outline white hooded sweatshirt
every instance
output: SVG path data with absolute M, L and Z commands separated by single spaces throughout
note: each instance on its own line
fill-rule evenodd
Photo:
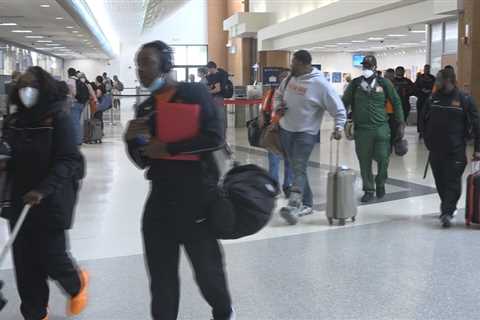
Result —
M 274 100 L 274 108 L 277 110 L 282 107 L 282 103 L 288 109 L 280 121 L 281 128 L 290 132 L 304 132 L 315 136 L 319 133 L 325 110 L 335 119 L 335 127 L 343 129 L 347 118 L 345 108 L 341 99 L 332 86 L 320 71 L 314 68 L 311 73 L 296 77 L 286 78 L 282 83 L 276 92 Z

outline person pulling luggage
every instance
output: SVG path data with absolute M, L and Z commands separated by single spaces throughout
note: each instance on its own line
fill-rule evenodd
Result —
M 399 132 L 395 134 L 401 139 L 403 138 L 405 125 L 401 101 L 392 83 L 376 75 L 377 61 L 374 56 L 370 55 L 365 57 L 362 63 L 363 67 L 363 75 L 353 80 L 345 92 L 342 99 L 346 107 L 350 106 L 353 116 L 355 143 L 357 156 L 359 160 L 364 192 L 361 202 L 366 203 L 374 200 L 376 191 L 377 198 L 381 199 L 386 195 L 385 184 L 388 175 L 388 169 L 391 146 L 390 141 L 391 133 L 389 123 L 389 117 L 386 108 L 386 101 L 390 100 L 393 106 L 395 117 L 398 124 Z M 372 170 L 372 163 L 374 159 L 378 164 L 378 173 L 375 181 Z
M 177 83 L 168 76 L 173 67 L 173 51 L 165 42 L 155 41 L 142 45 L 136 57 L 138 77 L 143 86 L 149 89 L 151 96 L 136 109 L 137 119 L 130 122 L 125 137 L 129 153 L 133 161 L 141 168 L 148 168 L 147 177 L 151 182 L 151 191 L 145 207 L 142 229 L 145 250 L 146 264 L 150 275 L 151 303 L 151 315 L 154 320 L 172 320 L 177 319 L 179 309 L 180 283 L 178 275 L 180 246 L 184 247 L 193 267 L 198 285 L 204 297 L 212 308 L 213 318 L 217 320 L 231 320 L 235 318 L 224 269 L 221 245 L 210 231 L 207 216 L 212 194 L 217 188 L 219 177 L 218 168 L 215 163 L 212 152 L 225 144 L 223 118 L 219 118 L 219 111 L 205 85 L 197 83 Z M 161 115 L 157 103 L 160 101 L 199 106 L 199 131 L 194 137 L 171 143 L 163 143 L 157 136 L 164 130 L 168 130 L 168 124 L 163 127 L 157 126 Z M 172 130 L 181 126 L 177 123 L 188 120 L 184 118 L 171 122 Z
M 467 139 L 474 137 L 474 148 L 473 161 L 480 161 L 480 129 L 479 114 L 473 98 L 460 90 L 456 85 L 456 76 L 453 70 L 444 69 L 438 73 L 435 85 L 437 90 L 424 105 L 423 123 L 425 144 L 430 152 L 429 158 L 437 189 L 441 202 L 441 212 L 440 219 L 443 227 L 447 228 L 451 226 L 454 215 L 457 209 L 457 204 L 462 192 L 462 177 L 468 161 L 466 155 Z
M 69 254 L 66 230 L 71 228 L 79 187 L 79 180 L 83 178 L 85 170 L 83 157 L 77 145 L 75 128 L 71 117 L 66 111 L 68 88 L 66 83 L 57 81 L 48 73 L 40 67 L 30 67 L 17 83 L 10 97 L 10 102 L 18 106 L 18 112 L 5 119 L 2 138 L 11 146 L 11 157 L 6 168 L 8 179 L 11 183 L 11 208 L 2 209 L 2 216 L 8 219 L 12 228 L 17 222 L 26 203 L 32 207 L 13 245 L 13 258 L 16 274 L 17 286 L 21 301 L 20 312 L 26 320 L 48 319 L 49 292 L 48 278 L 55 280 L 70 298 L 67 310 L 70 315 L 77 315 L 83 311 L 87 305 L 88 277 L 87 272 L 80 270 Z

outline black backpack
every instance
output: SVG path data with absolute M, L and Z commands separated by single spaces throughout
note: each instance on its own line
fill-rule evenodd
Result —
M 217 198 L 213 203 L 209 211 L 211 215 L 209 218 L 211 228 L 216 237 L 220 239 L 237 239 L 254 234 L 261 230 L 269 221 L 275 206 L 276 197 L 279 193 L 278 183 L 272 178 L 267 171 L 255 165 L 242 165 L 231 169 L 227 174 L 219 191 Z
M 229 99 L 233 97 L 234 93 L 234 87 L 233 82 L 229 79 L 229 75 L 228 72 L 220 68 L 218 71 L 221 73 L 222 77 L 221 85 L 222 87 L 222 96 L 225 98 Z
M 82 104 L 86 104 L 89 100 L 90 96 L 90 93 L 88 88 L 86 84 L 81 81 L 77 79 L 76 80 L 76 93 L 77 91 L 75 98 L 78 102 Z

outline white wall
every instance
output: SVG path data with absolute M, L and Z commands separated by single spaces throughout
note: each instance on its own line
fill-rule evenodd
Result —
M 86 73 L 88 77 L 93 79 L 92 75 L 98 75 L 105 71 L 110 75 L 117 74 L 126 87 L 135 87 L 138 83 L 136 75 L 134 58 L 137 51 L 140 46 L 145 43 L 156 40 L 161 40 L 171 45 L 204 44 L 208 44 L 207 23 L 207 9 L 206 2 L 202 0 L 192 0 L 179 10 L 138 37 L 137 41 L 125 43 L 119 34 L 121 43 L 120 54 L 117 58 L 108 62 L 96 60 L 70 60 L 65 63 L 65 71 L 71 66 Z
M 311 11 L 332 3 L 339 0 L 318 0 L 300 1 L 296 0 L 292 1 L 264 0 L 250 0 L 250 12 L 272 12 L 276 14 L 277 21 L 283 21 L 294 17 Z
M 421 49 L 412 49 L 408 50 L 397 50 L 386 52 L 377 53 L 378 67 L 379 70 L 385 70 L 389 68 L 394 68 L 398 66 L 404 66 L 407 70 L 411 70 L 414 75 L 421 70 L 426 62 L 426 53 Z M 313 63 L 322 65 L 322 71 L 331 73 L 334 72 L 351 73 L 352 77 L 360 76 L 361 68 L 353 67 L 353 53 L 312 53 Z M 344 82 L 340 84 L 333 84 L 339 94 L 343 93 Z M 412 79 L 415 80 L 414 76 Z

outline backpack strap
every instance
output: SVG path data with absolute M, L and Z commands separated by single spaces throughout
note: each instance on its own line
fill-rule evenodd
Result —
M 165 90 L 155 96 L 155 100 L 158 102 L 170 102 L 176 94 L 177 88 L 173 86 L 168 86 Z

